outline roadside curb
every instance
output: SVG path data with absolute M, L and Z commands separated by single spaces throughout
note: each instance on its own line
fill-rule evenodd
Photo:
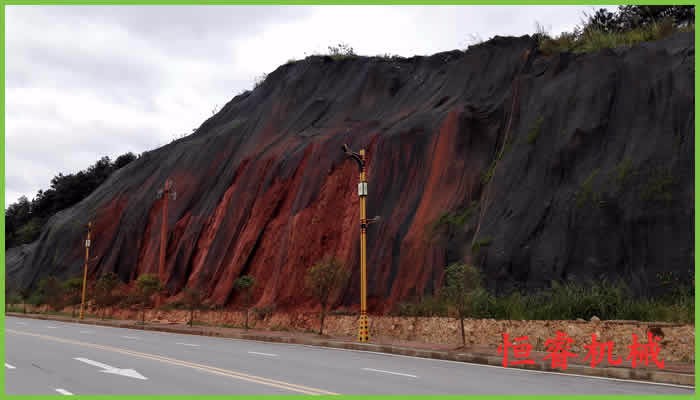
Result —
M 246 333 L 232 332 L 223 334 L 202 328 L 184 328 L 173 326 L 147 326 L 117 321 L 84 321 L 48 315 L 34 315 L 6 312 L 5 316 L 45 320 L 51 320 L 84 324 L 163 332 L 204 336 L 214 336 L 228 338 L 290 344 L 306 345 L 331 348 L 376 352 L 423 358 L 453 361 L 502 367 L 502 358 L 483 354 L 437 350 L 430 350 L 379 344 L 346 342 L 333 340 L 272 336 L 255 333 Z M 658 383 L 695 386 L 695 374 L 686 374 L 675 372 L 627 368 L 623 367 L 608 367 L 592 368 L 588 366 L 577 364 L 570 364 L 566 370 L 553 369 L 544 364 L 536 364 L 524 366 L 512 366 L 511 369 L 525 369 L 587 376 L 613 378 L 617 379 L 647 381 Z

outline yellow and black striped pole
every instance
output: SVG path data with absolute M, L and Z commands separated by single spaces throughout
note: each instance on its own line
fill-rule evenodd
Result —
M 84 313 L 86 292 L 87 270 L 88 265 L 89 253 L 91 237 L 91 222 L 89 222 L 88 225 L 87 237 L 85 243 L 85 255 L 84 270 L 82 288 L 82 295 L 80 313 L 80 317 L 79 315 L 80 320 L 84 320 Z

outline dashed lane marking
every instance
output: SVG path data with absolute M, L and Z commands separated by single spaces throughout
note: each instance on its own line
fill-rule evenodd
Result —
M 200 364 L 158 355 L 146 353 L 110 346 L 96 344 L 83 341 L 78 341 L 46 335 L 20 331 L 12 329 L 6 329 L 6 333 L 29 336 L 57 342 L 99 349 L 107 351 L 129 355 L 136 357 L 154 360 L 173 365 L 183 366 L 222 376 L 287 390 L 309 395 L 336 395 L 339 394 L 321 389 L 304 386 L 257 376 L 207 365 Z
M 370 368 L 362 368 L 363 370 L 377 372 L 395 375 L 404 376 L 408 377 L 417 378 L 417 376 L 415 375 L 408 374 L 396 372 L 389 371 L 383 370 L 374 369 Z
M 279 356 L 276 354 L 266 353 L 260 352 L 250 351 L 247 353 L 252 354 L 261 355 L 266 356 L 275 357 Z

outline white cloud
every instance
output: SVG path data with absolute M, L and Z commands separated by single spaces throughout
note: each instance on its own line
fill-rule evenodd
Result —
M 6 18 L 6 205 L 24 194 L 31 199 L 38 189 L 48 187 L 51 178 L 60 172 L 74 172 L 87 167 L 104 155 L 115 157 L 127 151 L 143 153 L 199 126 L 215 107 L 220 107 L 238 93 L 253 86 L 256 77 L 270 72 L 288 60 L 326 51 L 329 45 L 345 42 L 361 55 L 396 54 L 405 56 L 424 55 L 466 47 L 474 36 L 482 38 L 533 33 L 536 20 L 555 33 L 571 29 L 591 7 L 559 6 L 322 6 L 310 7 L 288 6 L 137 6 L 133 7 L 71 6 L 7 6 Z

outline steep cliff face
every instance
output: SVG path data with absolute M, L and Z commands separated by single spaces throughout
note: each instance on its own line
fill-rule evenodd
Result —
M 50 274 L 66 277 L 81 274 L 85 225 L 92 218 L 94 236 L 89 273 L 91 277 L 113 270 L 125 281 L 157 270 L 162 205 L 154 196 L 168 176 L 174 180 L 178 197 L 168 205 L 167 286 L 173 295 L 191 284 L 204 288 L 211 304 L 235 304 L 234 280 L 243 273 L 256 276 L 255 301 L 260 305 L 274 303 L 280 308 L 309 306 L 303 285 L 305 269 L 326 254 L 335 255 L 353 270 L 351 281 L 335 302 L 355 307 L 359 297 L 359 223 L 356 165 L 345 158 L 340 145 L 367 149 L 369 184 L 368 215 L 381 215 L 381 223 L 369 226 L 368 249 L 370 311 L 382 312 L 411 295 L 430 292 L 441 282 L 445 264 L 464 259 L 481 267 L 488 286 L 498 290 L 544 287 L 552 280 L 622 278 L 640 294 L 656 290 L 658 272 L 671 271 L 686 277 L 692 269 L 693 237 L 694 40 L 691 32 L 658 42 L 582 55 L 542 55 L 531 38 L 497 38 L 467 50 L 406 59 L 348 58 L 313 57 L 278 68 L 255 90 L 236 97 L 190 136 L 150 152 L 120 170 L 83 202 L 54 216 L 36 244 L 7 252 L 7 285 L 27 286 Z

